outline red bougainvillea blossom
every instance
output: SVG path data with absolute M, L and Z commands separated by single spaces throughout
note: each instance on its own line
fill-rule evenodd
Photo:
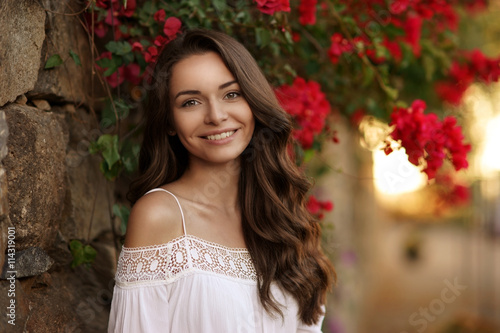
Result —
M 331 37 L 331 41 L 332 43 L 328 51 L 328 55 L 332 63 L 337 64 L 341 55 L 344 53 L 348 53 L 353 51 L 354 47 L 342 34 L 338 33 L 334 33 Z
M 164 33 L 169 39 L 170 40 L 174 39 L 179 32 L 182 24 L 180 20 L 178 18 L 174 17 L 170 17 L 166 19 L 163 30 Z
M 403 26 L 407 36 L 404 37 L 404 41 L 411 46 L 413 52 L 415 56 L 420 56 L 421 48 L 420 44 L 421 34 L 422 25 L 423 21 L 422 17 L 415 15 L 410 15 L 405 21 Z
M 253 0 L 256 2 L 258 10 L 265 14 L 272 15 L 276 12 L 282 11 L 286 12 L 290 12 L 290 1 L 288 0 Z
M 299 23 L 303 25 L 314 25 L 316 22 L 316 10 L 317 0 L 301 0 L 299 7 Z
M 301 145 L 305 149 L 311 148 L 313 144 L 315 135 L 321 133 L 325 128 L 325 121 L 327 116 L 331 110 L 330 104 L 321 90 L 320 86 L 317 82 L 313 81 L 306 82 L 303 78 L 297 76 L 292 85 L 283 85 L 276 89 L 276 94 L 282 106 L 289 114 L 293 116 L 298 126 L 294 131 L 293 136 Z
M 327 211 L 331 211 L 333 208 L 333 203 L 330 201 L 319 201 L 314 195 L 310 195 L 308 199 L 307 206 L 308 211 L 313 215 L 317 216 L 320 220 L 324 217 L 324 213 Z
M 153 43 L 154 45 L 149 47 L 144 53 L 144 58 L 147 63 L 151 63 L 155 62 L 160 51 L 164 45 L 165 45 L 175 38 L 179 34 L 181 30 L 182 22 L 178 18 L 174 17 L 169 17 L 165 21 L 161 14 L 157 15 L 157 16 L 160 21 L 164 20 L 163 32 L 165 36 L 157 35 Z M 156 13 L 158 14 L 161 10 Z
M 470 192 L 468 187 L 464 185 L 459 183 L 454 179 L 450 173 L 437 173 L 435 184 L 437 188 L 437 193 L 439 197 L 438 201 L 439 205 L 438 209 L 444 209 L 450 207 L 454 207 L 464 205 L 468 203 L 470 199 Z
M 456 125 L 456 119 L 452 117 L 446 117 L 441 123 L 435 114 L 423 114 L 426 107 L 425 101 L 417 100 L 413 102 L 410 108 L 395 107 L 394 111 L 391 115 L 391 121 L 390 125 L 395 127 L 390 136 L 404 147 L 411 163 L 417 166 L 421 165 L 429 180 L 434 178 L 438 169 L 442 166 L 444 159 L 449 159 L 457 171 L 468 167 L 467 154 L 471 148 L 470 144 L 464 144 L 464 137 L 460 126 Z M 387 155 L 392 152 L 391 144 L 387 143 L 385 150 Z
M 453 62 L 448 75 L 447 79 L 436 83 L 435 88 L 438 95 L 444 100 L 452 104 L 457 105 L 461 102 L 463 95 L 468 87 L 476 80 L 484 82 L 488 84 L 494 82 L 498 82 L 500 75 L 500 57 L 495 59 L 486 57 L 480 50 L 474 50 L 471 52 L 464 54 L 464 60 L 462 64 L 457 61 Z
M 433 40 L 447 39 L 446 30 L 457 31 L 459 19 L 456 10 L 456 6 L 460 6 L 476 11 L 486 8 L 486 0 L 477 1 L 469 0 L 449 0 L 445 1 L 435 0 L 372 0 L 364 1 L 344 0 L 346 6 L 338 14 L 352 16 L 356 22 L 358 30 L 364 35 L 372 36 L 377 33 L 380 26 L 399 29 L 399 33 L 389 36 L 384 36 L 383 44 L 396 61 L 401 60 L 401 51 L 398 44 L 406 44 L 411 47 L 413 54 L 418 58 L 421 54 L 421 41 L 423 30 L 427 31 L 425 38 L 429 38 Z
M 108 76 L 103 77 L 113 89 L 114 88 L 121 84 L 126 80 L 136 85 L 140 83 L 142 79 L 140 72 L 140 65 L 133 63 L 124 66 L 120 66 L 115 72 Z M 98 61 L 103 58 L 112 59 L 112 52 L 104 52 L 95 60 Z M 96 64 L 97 69 L 103 72 L 106 70 L 100 67 Z
M 377 64 L 387 60 L 383 57 L 378 55 L 374 46 L 367 36 L 357 36 L 350 42 L 339 33 L 334 33 L 331 38 L 332 43 L 328 51 L 328 56 L 333 64 L 337 64 L 342 54 L 347 54 L 354 53 L 361 57 L 365 55 L 373 62 Z M 394 57 L 399 59 L 403 56 L 398 44 L 391 44 L 390 46 L 394 51 Z M 388 40 L 387 43 L 391 43 Z
M 160 22 L 164 22 L 166 17 L 166 13 L 164 9 L 160 9 L 155 13 L 153 17 L 155 21 Z

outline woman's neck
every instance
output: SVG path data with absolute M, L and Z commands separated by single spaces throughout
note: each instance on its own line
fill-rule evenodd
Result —
M 178 182 L 191 189 L 190 192 L 194 194 L 190 199 L 195 202 L 210 205 L 214 205 L 226 210 L 231 210 L 238 206 L 237 198 L 238 194 L 238 184 L 241 172 L 239 159 L 222 164 L 208 164 L 190 163 L 188 167 Z

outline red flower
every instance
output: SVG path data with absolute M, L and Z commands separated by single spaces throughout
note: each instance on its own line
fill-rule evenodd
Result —
M 437 94 L 444 100 L 452 104 L 458 105 L 461 101 L 462 97 L 466 90 L 476 79 L 488 83 L 497 82 L 500 77 L 500 59 L 487 58 L 480 50 L 473 50 L 472 52 L 464 53 L 464 60 L 462 65 L 458 61 L 452 62 L 447 79 L 436 83 L 435 89 Z
M 421 17 L 416 15 L 411 15 L 413 16 L 408 17 L 404 24 L 404 29 L 406 33 L 405 41 L 412 47 L 413 52 L 416 57 L 420 56 L 421 48 L 420 43 L 422 24 L 423 22 Z
M 355 127 L 359 126 L 363 118 L 366 114 L 366 111 L 363 109 L 358 109 L 352 113 L 350 117 L 350 122 L 351 120 L 352 125 L 357 126 Z
M 165 22 L 163 30 L 164 33 L 169 39 L 170 40 L 174 39 L 179 32 L 181 27 L 182 23 L 178 18 L 174 17 L 169 17 Z
M 387 36 L 384 40 L 383 44 L 385 47 L 396 61 L 398 61 L 398 62 L 402 60 L 402 51 L 399 43 L 395 41 L 391 41 L 387 39 Z
M 142 52 L 143 50 L 143 45 L 139 42 L 134 42 L 132 45 L 132 51 L 137 51 Z
M 408 0 L 396 0 L 391 3 L 389 8 L 391 13 L 397 15 L 402 13 L 406 11 L 409 5 L 410 1 Z
M 439 200 L 440 204 L 445 207 L 439 207 L 442 208 L 446 208 L 460 206 L 464 205 L 468 203 L 470 198 L 470 194 L 469 187 L 462 184 L 457 183 L 455 179 L 448 173 L 446 174 L 437 174 L 435 185 L 437 186 L 437 192 L 439 195 Z
M 123 75 L 126 80 L 129 81 L 135 85 L 139 85 L 141 83 L 142 79 L 141 75 L 140 74 L 140 67 L 138 64 L 132 63 L 124 67 L 123 74 Z
M 154 15 L 154 20 L 158 22 L 162 22 L 165 21 L 166 14 L 164 9 L 159 9 Z
M 154 42 L 154 46 L 155 45 L 160 49 L 169 42 L 169 39 L 160 35 L 159 35 L 155 38 Z
M 109 1 L 107 0 L 96 0 L 96 6 L 100 8 L 107 9 L 109 8 Z
M 299 7 L 299 23 L 303 25 L 314 25 L 316 22 L 316 10 L 317 0 L 301 0 Z
M 289 0 L 253 0 L 257 3 L 257 7 L 262 13 L 272 15 L 276 12 L 282 11 L 286 12 L 290 12 L 290 5 Z
M 83 14 L 85 19 L 86 24 L 90 31 L 92 28 L 92 14 L 94 18 L 94 24 L 93 28 L 95 33 L 99 38 L 103 38 L 106 34 L 107 33 L 109 28 L 108 27 L 104 22 L 105 21 L 97 21 L 98 16 L 98 12 L 89 13 L 91 12 L 87 12 Z
M 452 117 L 447 117 L 441 123 L 435 114 L 423 114 L 426 107 L 425 101 L 416 100 L 409 109 L 396 107 L 391 115 L 392 120 L 390 125 L 395 126 L 390 136 L 405 148 L 409 161 L 416 166 L 422 166 L 429 179 L 433 179 L 438 169 L 442 166 L 444 159 L 450 160 L 456 170 L 468 167 L 467 154 L 470 150 L 471 146 L 463 142 L 464 138 L 461 127 L 456 125 L 456 120 Z M 385 148 L 386 154 L 390 153 L 392 150 L 388 142 Z
M 314 215 L 320 219 L 322 219 L 325 211 L 331 211 L 333 208 L 333 203 L 330 201 L 319 201 L 314 195 L 310 195 L 307 202 L 306 206 L 309 212 L 313 215 Z
M 337 64 L 341 55 L 344 53 L 351 52 L 353 51 L 353 45 L 350 44 L 348 40 L 343 37 L 340 33 L 336 33 L 331 36 L 331 41 L 332 43 L 329 50 L 328 51 L 328 55 L 332 63 Z
M 158 54 L 158 50 L 156 46 L 150 46 L 144 54 L 145 61 L 148 63 L 151 63 L 156 61 Z
M 284 85 L 276 89 L 276 94 L 282 106 L 294 119 L 298 127 L 293 132 L 294 137 L 301 145 L 305 149 L 311 148 L 313 144 L 315 135 L 322 133 L 325 129 L 325 120 L 331 109 L 330 105 L 325 96 L 321 91 L 320 86 L 317 82 L 313 81 L 306 82 L 303 78 L 297 77 L 291 86 Z

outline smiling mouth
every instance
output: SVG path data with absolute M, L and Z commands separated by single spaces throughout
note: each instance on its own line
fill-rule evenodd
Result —
M 225 132 L 218 134 L 206 136 L 205 138 L 211 141 L 215 140 L 219 140 L 224 139 L 233 135 L 236 131 L 234 130 L 226 132 Z

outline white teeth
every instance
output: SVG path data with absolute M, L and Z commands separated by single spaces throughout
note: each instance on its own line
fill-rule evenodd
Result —
M 236 132 L 234 131 L 229 131 L 227 132 L 226 132 L 214 135 L 207 136 L 207 139 L 210 140 L 217 140 L 224 139 L 234 134 Z

